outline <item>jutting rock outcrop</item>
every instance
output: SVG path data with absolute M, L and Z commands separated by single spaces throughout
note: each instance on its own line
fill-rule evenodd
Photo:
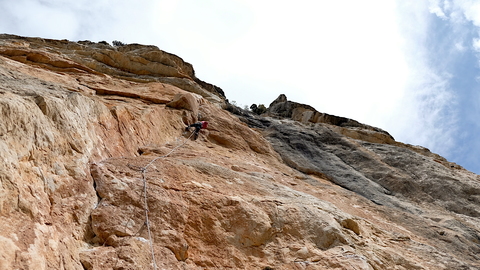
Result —
M 478 176 L 422 147 L 407 145 L 397 141 L 385 131 L 346 118 L 320 113 L 310 106 L 290 101 L 282 94 L 269 107 L 266 114 L 259 116 L 230 105 L 220 88 L 196 78 L 193 67 L 178 57 L 154 47 L 135 44 L 112 46 L 105 42 L 76 42 L 0 35 L 0 158 L 0 269 L 480 269 L 480 181 Z M 192 140 L 184 126 L 199 120 L 209 120 L 209 128 L 201 131 L 198 140 Z

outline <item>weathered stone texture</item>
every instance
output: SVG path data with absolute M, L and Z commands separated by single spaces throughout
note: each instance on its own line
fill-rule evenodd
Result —
M 293 102 L 282 96 L 271 104 L 267 115 L 258 116 L 226 104 L 222 89 L 195 78 L 193 67 L 178 57 L 153 47 L 135 44 L 114 47 L 103 43 L 59 41 L 0 35 L 0 269 L 154 269 L 152 249 L 157 269 L 478 269 L 480 248 L 480 185 L 478 176 L 421 147 L 406 145 L 396 141 L 385 131 L 345 118 L 320 113 L 311 107 Z M 201 131 L 197 141 L 190 140 L 184 126 L 199 120 L 209 120 L 209 128 Z M 231 114 L 224 107 L 238 114 Z

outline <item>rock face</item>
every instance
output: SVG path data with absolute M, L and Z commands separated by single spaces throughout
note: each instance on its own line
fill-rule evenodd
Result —
M 278 98 L 271 103 L 268 109 L 268 115 L 270 116 L 291 119 L 306 124 L 323 123 L 335 127 L 335 131 L 349 137 L 357 136 L 354 139 L 358 139 L 370 141 L 378 143 L 389 143 L 391 144 L 395 142 L 394 138 L 387 132 L 378 128 L 366 125 L 352 119 L 327 114 L 316 111 L 314 108 L 308 105 L 289 101 L 285 95 L 281 94 Z
M 115 47 L 104 43 L 60 41 L 2 35 L 0 39 L 0 157 L 0 269 L 480 269 L 480 181 L 478 176 L 423 148 L 397 142 L 385 131 L 348 119 L 317 112 L 314 108 L 287 100 L 283 95 L 273 102 L 264 116 L 258 116 L 227 104 L 222 89 L 195 78 L 192 66 L 176 56 L 162 51 L 155 47 L 135 44 Z M 192 141 L 184 126 L 200 120 L 209 120 L 209 128 L 201 131 L 198 140 Z

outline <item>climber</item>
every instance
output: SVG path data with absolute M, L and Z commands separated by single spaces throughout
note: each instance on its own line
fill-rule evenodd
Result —
M 208 124 L 208 122 L 206 121 L 201 121 L 190 125 L 185 128 L 185 131 L 189 131 L 190 129 L 190 127 L 195 127 L 194 136 L 194 140 L 196 140 L 198 136 L 199 131 L 202 129 L 203 129 L 207 128 Z

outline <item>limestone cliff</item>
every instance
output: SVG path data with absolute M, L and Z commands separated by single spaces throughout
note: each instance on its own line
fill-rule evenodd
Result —
M 0 35 L 0 158 L 0 269 L 480 269 L 480 177 L 421 147 L 396 142 L 387 132 L 349 119 L 318 112 L 312 107 L 290 101 L 282 95 L 272 103 L 265 115 L 259 116 L 229 105 L 221 88 L 197 79 L 192 66 L 176 56 L 152 46 L 137 45 L 111 46 L 107 43 L 75 42 Z M 184 125 L 206 119 L 210 123 L 197 140 L 192 140 Z

